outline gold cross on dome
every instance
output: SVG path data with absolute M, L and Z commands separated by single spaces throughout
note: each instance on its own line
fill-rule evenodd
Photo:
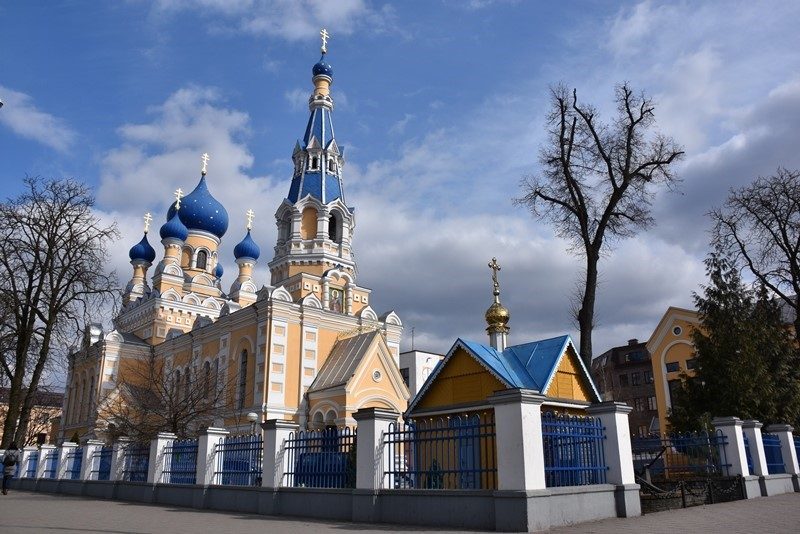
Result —
M 201 172 L 203 176 L 207 174 L 207 164 L 210 159 L 210 157 L 207 153 L 203 153 L 201 158 L 202 164 Z
M 248 209 L 246 213 L 247 219 L 247 229 L 249 232 L 252 228 L 252 223 L 255 216 L 255 214 L 253 210 L 252 209 Z
M 330 36 L 330 35 L 324 27 L 320 32 L 320 35 L 322 39 L 322 43 L 321 50 L 323 54 L 327 52 L 327 42 Z
M 176 205 L 175 203 L 176 211 L 180 209 L 181 199 L 183 195 L 183 192 L 181 188 L 178 188 L 174 193 L 176 200 Z
M 150 213 L 149 212 L 144 215 L 144 224 L 145 222 L 144 229 L 144 234 L 148 233 L 150 225 L 153 219 Z
M 493 271 L 492 275 L 493 283 L 495 294 L 499 294 L 499 284 L 497 276 L 497 272 L 501 270 L 500 266 L 495 257 L 487 264 Z

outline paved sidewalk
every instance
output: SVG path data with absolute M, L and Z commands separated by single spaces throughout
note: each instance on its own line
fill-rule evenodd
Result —
M 356 531 L 361 533 L 433 531 L 443 533 L 455 531 L 387 525 L 371 525 L 324 521 L 309 521 L 298 519 L 197 510 L 156 505 L 147 505 L 13 490 L 8 496 L 0 496 L 0 533 L 45 534 L 97 533 L 128 534 L 150 533 L 193 534 L 220 532 L 227 534 L 281 533 L 322 533 Z M 762 533 L 775 534 L 800 532 L 800 493 L 658 513 L 638 518 L 605 520 L 550 531 L 556 533 L 624 534 L 637 532 L 673 534 L 678 533 Z

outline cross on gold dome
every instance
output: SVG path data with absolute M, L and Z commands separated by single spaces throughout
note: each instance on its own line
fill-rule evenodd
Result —
M 144 234 L 148 233 L 150 225 L 153 219 L 150 213 L 149 212 L 144 215 L 144 223 L 145 221 L 144 230 Z
M 176 200 L 175 206 L 176 210 L 180 209 L 181 199 L 183 195 L 183 192 L 181 188 L 178 188 L 174 193 Z
M 248 209 L 246 213 L 247 219 L 247 229 L 249 232 L 252 228 L 252 223 L 255 216 L 255 214 L 253 210 L 252 209 Z
M 202 164 L 201 173 L 204 177 L 207 173 L 207 164 L 210 159 L 210 157 L 207 153 L 203 153 L 201 158 Z
M 499 295 L 499 284 L 497 274 L 501 269 L 499 264 L 495 258 L 491 258 L 493 259 L 487 264 L 493 271 L 492 275 L 494 290 L 494 295 Z
M 324 27 L 320 32 L 320 37 L 321 35 L 322 41 L 321 51 L 324 55 L 327 51 L 327 42 L 330 36 L 330 35 Z

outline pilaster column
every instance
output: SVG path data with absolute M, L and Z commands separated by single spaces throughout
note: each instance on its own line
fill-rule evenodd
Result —
M 111 467 L 109 475 L 109 481 L 114 481 L 123 480 L 125 457 L 126 449 L 130 446 L 132 439 L 125 437 L 119 437 L 113 445 L 111 460 Z
M 151 484 L 160 483 L 163 475 L 165 461 L 164 456 L 164 448 L 178 437 L 174 433 L 166 432 L 157 433 L 157 437 L 151 441 L 149 459 L 147 482 Z
M 276 419 L 271 419 L 266 421 L 261 425 L 264 432 L 263 451 L 263 456 L 262 487 L 277 489 L 281 484 L 283 476 L 287 469 L 289 460 L 285 453 L 283 445 L 285 440 L 294 432 L 298 431 L 299 427 L 295 422 Z
M 747 437 L 749 449 L 753 467 L 752 474 L 758 476 L 765 476 L 769 474 L 763 445 L 761 429 L 763 424 L 756 420 L 745 420 L 742 424 L 743 433 Z
M 746 450 L 744 442 L 744 434 L 742 428 L 742 421 L 736 417 L 717 417 L 712 420 L 712 424 L 716 430 L 720 432 L 725 439 L 728 445 L 723 445 L 725 453 L 723 457 L 729 465 L 729 475 L 734 475 L 749 476 L 750 474 L 746 456 Z
M 44 444 L 40 446 L 39 459 L 36 475 L 37 479 L 45 478 L 47 469 L 47 458 L 55 452 L 56 456 L 56 472 L 58 465 L 58 458 L 56 448 L 54 445 L 48 444 Z
M 524 491 L 546 489 L 545 477 L 541 415 L 541 406 L 546 397 L 534 390 L 516 389 L 507 389 L 493 394 L 488 399 L 493 406 L 496 429 L 496 448 L 498 483 L 498 490 L 519 490 Z
M 225 438 L 231 433 L 225 429 L 209 427 L 198 439 L 198 446 L 196 466 L 196 484 L 204 486 L 210 485 L 214 483 L 213 477 L 215 469 L 215 465 L 221 465 L 221 458 L 214 456 L 218 445 L 223 442 Z
M 345 311 L 347 315 L 353 315 L 353 284 L 350 282 L 348 282 L 345 287 Z
M 104 442 L 100 440 L 91 439 L 86 441 L 83 447 L 83 456 L 80 477 L 81 480 L 92 480 L 92 472 L 95 461 L 94 453 L 103 447 Z
M 777 435 L 780 442 L 782 459 L 785 467 L 785 472 L 789 474 L 796 475 L 800 474 L 800 470 L 798 467 L 798 459 L 794 443 L 793 426 L 786 424 L 774 424 L 767 427 L 766 430 L 768 433 Z
M 72 467 L 69 464 L 67 456 L 71 453 L 78 447 L 77 443 L 71 442 L 64 442 L 59 449 L 59 453 L 56 474 L 56 479 L 62 479 L 66 478 L 67 470 Z
M 383 473 L 390 464 L 390 456 L 384 456 L 384 449 L 382 445 L 383 434 L 387 432 L 391 424 L 398 421 L 400 413 L 395 411 L 377 408 L 363 408 L 352 414 L 358 425 L 356 440 L 356 489 L 377 490 L 382 486 Z

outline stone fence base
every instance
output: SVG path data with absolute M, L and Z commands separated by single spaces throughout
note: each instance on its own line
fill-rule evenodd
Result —
M 626 517 L 639 515 L 639 485 L 617 486 L 611 484 L 558 488 L 529 492 L 478 490 L 377 490 L 294 488 L 262 488 L 138 483 L 133 482 L 84 481 L 22 478 L 12 482 L 17 489 L 146 503 L 234 512 L 346 521 L 398 524 L 486 530 L 535 532 L 555 527 L 612 517 Z

